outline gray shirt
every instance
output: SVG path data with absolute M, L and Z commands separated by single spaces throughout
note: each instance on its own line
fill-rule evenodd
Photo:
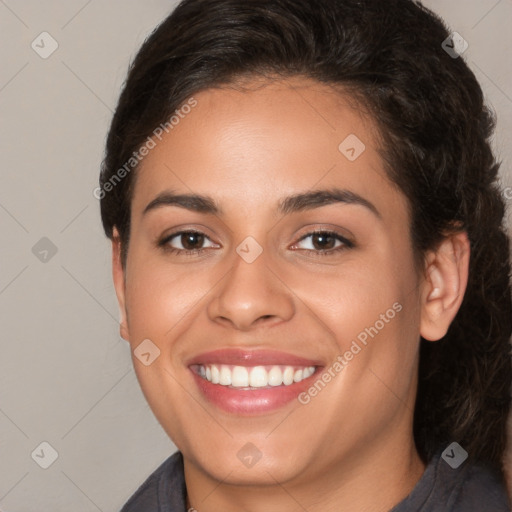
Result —
M 512 512 L 504 485 L 494 473 L 482 467 L 465 463 L 453 470 L 441 457 L 441 451 L 429 463 L 423 475 L 410 494 L 389 512 Z M 183 458 L 181 452 L 176 452 L 167 459 L 152 473 L 123 507 L 120 512 L 186 512 L 186 489 L 183 470 Z

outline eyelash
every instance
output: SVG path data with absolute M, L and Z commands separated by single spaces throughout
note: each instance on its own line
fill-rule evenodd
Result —
M 323 230 L 314 230 L 301 237 L 296 243 L 298 243 L 309 237 L 319 234 L 329 236 L 342 243 L 339 247 L 325 250 L 300 249 L 315 253 L 315 256 L 329 256 L 354 247 L 354 243 L 353 243 L 335 231 Z M 188 256 L 199 256 L 209 249 L 207 248 L 203 248 L 194 250 L 180 249 L 175 248 L 168 245 L 171 240 L 182 235 L 191 234 L 201 235 L 210 240 L 203 232 L 192 230 L 185 230 L 173 233 L 158 242 L 158 246 L 162 248 L 166 253 L 173 254 L 178 254 Z

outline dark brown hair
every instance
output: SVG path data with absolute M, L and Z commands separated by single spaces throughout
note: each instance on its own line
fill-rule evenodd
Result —
M 425 462 L 438 450 L 457 440 L 469 453 L 470 459 L 501 469 L 506 439 L 506 421 L 510 406 L 512 372 L 509 341 L 512 330 L 509 247 L 503 227 L 504 204 L 497 182 L 499 167 L 488 144 L 495 126 L 495 118 L 484 102 L 480 85 L 462 58 L 449 55 L 441 45 L 451 35 L 441 19 L 416 1 L 402 0 L 184 0 L 149 36 L 133 61 L 110 127 L 100 179 L 101 216 L 106 235 L 111 238 L 114 225 L 119 230 L 125 261 L 130 229 L 130 205 L 136 170 L 123 173 L 123 180 L 111 180 L 159 125 L 165 122 L 191 95 L 205 89 L 235 82 L 243 76 L 303 76 L 348 90 L 366 108 L 381 130 L 382 155 L 390 179 L 399 186 L 409 201 L 412 216 L 411 238 L 418 255 L 436 246 L 453 227 L 467 231 L 471 246 L 469 281 L 462 306 L 444 339 L 434 343 L 421 340 L 418 393 L 415 411 L 414 434 L 418 451 Z

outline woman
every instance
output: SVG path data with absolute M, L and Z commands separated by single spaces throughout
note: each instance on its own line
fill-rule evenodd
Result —
M 495 125 L 477 81 L 460 56 L 460 44 L 433 13 L 411 0 L 245 0 L 184 0 L 147 40 L 132 64 L 110 128 L 98 192 L 105 232 L 112 241 L 114 284 L 122 313 L 121 336 L 130 343 L 136 375 L 155 415 L 179 450 L 155 471 L 124 506 L 123 511 L 363 511 L 510 511 L 505 489 L 503 460 L 512 379 L 509 340 L 512 329 L 508 242 L 502 226 L 504 206 L 497 184 L 498 167 L 488 143 Z

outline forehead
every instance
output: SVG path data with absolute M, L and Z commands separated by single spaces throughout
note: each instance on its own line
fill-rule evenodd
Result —
M 256 208 L 275 200 L 280 196 L 317 188 L 344 187 L 362 195 L 380 195 L 384 207 L 386 202 L 385 192 L 398 193 L 385 174 L 380 156 L 377 151 L 377 132 L 375 123 L 364 112 L 351 97 L 323 84 L 307 79 L 296 78 L 269 82 L 254 81 L 244 83 L 242 88 L 237 85 L 204 90 L 192 96 L 196 103 L 160 141 L 155 139 L 156 145 L 143 160 L 138 170 L 132 209 L 141 211 L 152 198 L 166 188 L 186 193 L 213 194 L 220 203 L 233 203 L 242 199 L 245 207 Z

